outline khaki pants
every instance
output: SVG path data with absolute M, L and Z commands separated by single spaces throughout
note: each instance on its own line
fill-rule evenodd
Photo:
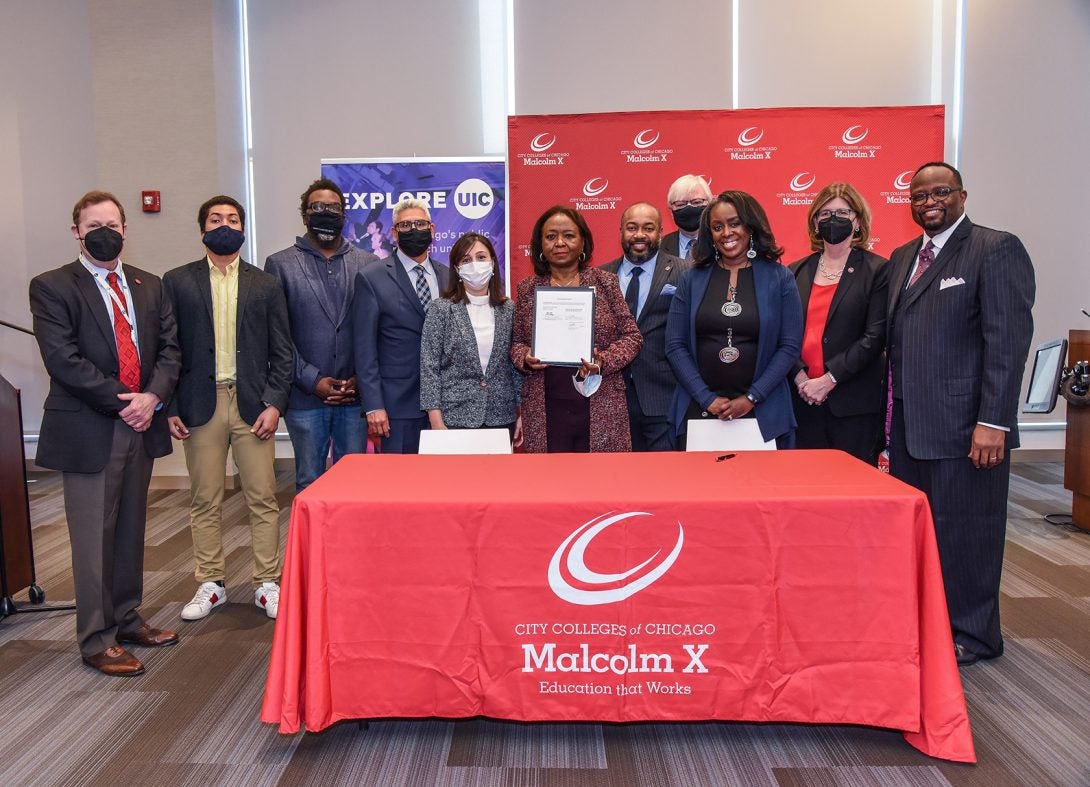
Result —
M 229 446 L 238 467 L 242 490 L 249 510 L 253 556 L 253 583 L 256 588 L 263 582 L 279 582 L 281 571 L 279 520 L 274 464 L 275 452 L 274 439 L 261 440 L 250 432 L 251 426 L 240 417 L 237 405 L 235 384 L 217 384 L 217 407 L 208 424 L 190 428 L 190 436 L 183 442 L 191 489 L 191 523 L 197 582 L 224 581 L 226 569 L 222 540 L 222 508 L 225 486 L 226 463 Z

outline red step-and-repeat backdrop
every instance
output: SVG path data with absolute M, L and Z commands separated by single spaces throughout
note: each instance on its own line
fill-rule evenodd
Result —
M 625 206 L 641 200 L 657 205 L 663 214 L 663 233 L 675 230 L 665 198 L 670 184 L 683 174 L 699 174 L 709 181 L 713 194 L 731 188 L 752 193 L 767 211 L 775 237 L 785 248 L 784 263 L 809 254 L 805 217 L 811 201 L 825 184 L 848 181 L 862 193 L 872 209 L 871 250 L 884 256 L 920 231 L 912 221 L 907 203 L 910 176 L 921 163 L 944 158 L 944 106 L 794 108 L 518 116 L 509 118 L 510 288 L 533 273 L 529 250 L 532 226 L 541 212 L 556 203 L 579 209 L 587 219 L 596 243 L 593 264 L 603 264 L 620 255 L 619 224 Z

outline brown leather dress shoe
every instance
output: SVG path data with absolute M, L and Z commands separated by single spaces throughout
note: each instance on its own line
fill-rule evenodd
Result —
M 95 655 L 82 657 L 83 662 L 105 674 L 111 676 L 127 677 L 143 674 L 145 670 L 143 664 L 125 649 L 119 646 L 113 646 Z
M 118 632 L 117 639 L 119 643 L 140 645 L 146 647 L 162 647 L 176 644 L 179 640 L 178 633 L 168 630 L 154 628 L 145 623 L 139 629 L 129 632 Z

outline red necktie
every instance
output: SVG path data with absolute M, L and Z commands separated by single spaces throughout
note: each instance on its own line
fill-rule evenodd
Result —
M 116 272 L 109 272 L 107 280 L 118 299 L 111 299 L 113 303 L 113 321 L 118 352 L 120 372 L 120 381 L 133 392 L 140 392 L 140 360 L 132 336 L 132 329 L 118 301 L 125 302 L 125 298 L 119 285 L 119 278 Z
M 911 288 L 922 276 L 934 261 L 935 257 L 934 254 L 932 241 L 929 239 L 919 253 L 917 267 L 907 287 Z

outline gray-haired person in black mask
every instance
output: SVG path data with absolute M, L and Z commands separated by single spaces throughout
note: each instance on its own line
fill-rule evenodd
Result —
M 701 216 L 704 209 L 710 202 L 713 196 L 708 182 L 700 175 L 686 174 L 674 181 L 668 190 L 667 201 L 673 220 L 679 229 L 662 236 L 660 246 L 662 252 L 682 259 L 692 259 L 691 249 L 697 235 Z

